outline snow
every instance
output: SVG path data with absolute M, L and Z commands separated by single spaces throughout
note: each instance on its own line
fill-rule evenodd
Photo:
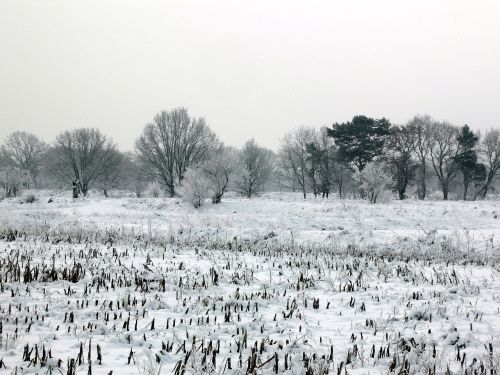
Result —
M 346 371 L 351 374 L 397 373 L 408 365 L 410 373 L 444 373 L 448 370 L 461 373 L 468 367 L 500 370 L 500 249 L 498 241 L 500 228 L 500 201 L 395 201 L 373 205 L 363 201 L 313 198 L 305 200 L 294 194 L 267 194 L 251 200 L 230 196 L 217 205 L 207 204 L 196 210 L 178 199 L 117 197 L 105 199 L 96 195 L 75 201 L 66 194 L 42 193 L 34 204 L 21 204 L 17 198 L 0 201 L 0 278 L 1 358 L 6 367 L 2 373 L 46 373 L 51 362 L 53 373 L 66 373 L 70 359 L 77 360 L 81 344 L 84 353 L 75 373 L 107 374 L 175 373 L 177 363 L 184 365 L 186 373 L 247 373 L 256 342 L 255 373 L 320 373 Z M 37 361 L 23 359 L 24 348 L 32 349 L 36 343 L 39 353 L 50 350 L 52 358 L 41 367 L 41 353 Z M 33 280 L 25 280 L 27 264 L 31 273 L 40 272 Z M 15 239 L 9 237 L 8 227 L 20 231 Z M 102 364 L 97 360 L 97 343 L 102 350 Z
M 485 242 L 500 236 L 500 201 L 478 201 L 472 202 L 450 201 L 422 201 L 408 200 L 372 205 L 365 201 L 311 198 L 305 201 L 296 194 L 282 194 L 274 193 L 252 200 L 236 198 L 227 198 L 219 205 L 208 204 L 197 210 L 179 199 L 128 198 L 106 199 L 99 196 L 75 201 L 68 197 L 57 197 L 53 203 L 47 203 L 47 197 L 40 198 L 35 204 L 14 204 L 8 201 L 0 202 L 0 224 L 17 226 L 21 225 L 40 226 L 47 224 L 58 227 L 77 226 L 91 228 L 125 228 L 141 232 L 165 233 L 169 231 L 188 230 L 195 236 L 220 236 L 227 238 L 257 239 L 272 232 L 285 243 L 290 241 L 323 243 L 327 241 L 340 241 L 347 243 L 358 241 L 366 245 L 391 243 L 406 238 L 418 238 L 426 232 L 436 230 L 439 234 L 457 237 L 469 236 L 476 247 L 483 247 Z

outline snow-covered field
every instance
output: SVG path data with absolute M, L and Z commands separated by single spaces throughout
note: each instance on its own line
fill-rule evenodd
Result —
M 304 201 L 299 194 L 266 194 L 256 199 L 226 198 L 221 205 L 208 204 L 197 210 L 179 199 L 127 198 L 106 199 L 97 194 L 92 198 L 73 201 L 69 193 L 51 195 L 45 192 L 36 203 L 19 205 L 18 200 L 6 200 L 0 203 L 0 226 L 5 227 L 15 227 L 88 228 L 113 228 L 132 232 L 165 235 L 181 231 L 188 232 L 194 237 L 204 236 L 212 239 L 229 240 L 236 237 L 241 240 L 256 241 L 272 233 L 284 244 L 303 243 L 355 243 L 365 246 L 372 244 L 388 244 L 422 237 L 432 230 L 453 240 L 464 240 L 478 249 L 500 240 L 500 200 L 467 202 L 457 201 L 425 201 L 407 200 L 373 205 L 361 200 L 324 199 L 311 197 Z M 54 202 L 47 203 L 51 196 Z
M 0 373 L 124 374 L 279 373 L 301 374 L 456 373 L 497 373 L 500 368 L 500 201 L 459 202 L 409 201 L 371 205 L 363 201 L 311 198 L 305 201 L 292 194 L 268 194 L 252 200 L 229 197 L 220 205 L 209 204 L 196 211 L 178 199 L 91 198 L 74 201 L 63 193 L 52 196 L 46 191 L 34 204 L 21 204 L 19 198 L 0 201 Z

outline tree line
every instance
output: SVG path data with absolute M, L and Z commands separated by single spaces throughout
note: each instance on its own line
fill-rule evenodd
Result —
M 364 116 L 355 116 L 352 121 L 334 124 L 330 127 L 325 127 L 317 131 L 313 128 L 299 128 L 287 134 L 283 139 L 280 153 L 281 171 L 286 174 L 285 180 L 299 186 L 305 198 L 307 192 L 311 191 L 316 195 L 328 196 L 335 186 L 341 196 L 343 185 L 350 179 L 356 181 L 361 189 L 360 194 L 373 201 L 377 199 L 378 190 L 391 189 L 397 192 L 399 199 L 406 199 L 409 185 L 415 186 L 418 199 L 425 199 L 428 191 L 427 182 L 432 175 L 438 182 L 444 200 L 448 199 L 451 188 L 459 185 L 462 189 L 461 195 L 464 200 L 470 199 L 485 198 L 489 190 L 493 188 L 500 166 L 500 130 L 491 128 L 482 134 L 475 132 L 467 125 L 459 127 L 444 121 L 437 121 L 427 116 L 416 116 L 403 125 L 393 125 L 385 118 L 375 119 Z
M 451 191 L 459 190 L 462 200 L 484 198 L 494 187 L 500 166 L 500 130 L 491 129 L 481 133 L 473 131 L 468 125 L 458 126 L 426 116 L 416 116 L 403 124 L 393 124 L 386 118 L 376 119 L 365 116 L 354 116 L 351 121 L 318 128 L 301 126 L 284 135 L 277 153 L 260 146 L 252 138 L 239 149 L 224 145 L 203 118 L 191 117 L 184 107 L 158 113 L 146 126 L 136 141 L 134 151 L 120 152 L 115 143 L 98 129 L 86 128 L 62 131 L 50 145 L 32 134 L 20 131 L 9 134 L 0 148 L 0 196 L 16 196 L 24 187 L 37 188 L 58 186 L 73 189 L 73 197 L 86 196 L 90 189 L 100 189 L 106 197 L 111 189 L 131 189 L 139 198 L 147 189 L 154 195 L 183 196 L 198 208 L 209 196 L 213 203 L 219 203 L 228 188 L 250 198 L 261 192 L 270 184 L 275 188 L 302 192 L 304 199 L 309 193 L 326 198 L 335 191 L 341 198 L 347 190 L 376 203 L 386 191 L 395 191 L 400 199 L 407 198 L 410 186 L 419 200 L 428 197 L 429 181 L 436 181 L 442 193 L 443 199 L 447 200 Z

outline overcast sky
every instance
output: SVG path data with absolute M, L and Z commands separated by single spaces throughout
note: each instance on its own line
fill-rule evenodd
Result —
M 0 0 L 0 138 L 15 130 L 26 130 L 51 141 L 61 130 L 79 127 L 98 127 L 117 142 L 122 150 L 131 149 L 144 126 L 159 110 L 185 106 L 193 116 L 202 116 L 226 144 L 240 146 L 252 136 L 261 144 L 276 150 L 285 131 L 302 124 L 317 127 L 347 120 L 356 114 L 388 118 L 397 124 L 418 113 L 427 113 L 438 119 L 445 119 L 460 125 L 466 123 L 477 129 L 500 126 L 500 0 L 364 1 L 180 1 L 46 1 Z

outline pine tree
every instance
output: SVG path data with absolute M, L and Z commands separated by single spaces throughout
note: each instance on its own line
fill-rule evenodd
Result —
M 477 163 L 478 158 L 476 149 L 476 145 L 479 140 L 479 138 L 470 128 L 466 123 L 461 129 L 460 133 L 457 138 L 460 148 L 460 152 L 455 159 L 463 176 L 463 200 L 467 200 L 467 194 L 469 185 L 473 181 L 484 180 L 485 170 L 484 165 Z
M 390 121 L 384 118 L 380 119 L 374 119 L 361 115 L 353 117 L 352 122 L 340 123 L 334 124 L 332 128 L 328 130 L 328 136 L 333 137 L 338 148 L 339 153 L 345 160 L 354 164 L 361 173 L 365 166 L 377 156 L 381 155 L 391 127 Z

